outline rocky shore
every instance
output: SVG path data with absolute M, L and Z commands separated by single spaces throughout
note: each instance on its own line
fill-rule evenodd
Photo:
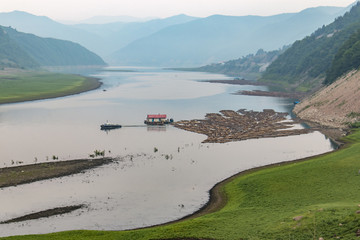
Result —
M 222 114 L 216 113 L 212 113 L 206 114 L 205 119 L 201 120 L 186 120 L 175 122 L 173 125 L 178 128 L 189 131 L 207 135 L 207 139 L 202 142 L 206 143 L 224 143 L 234 141 L 238 141 L 250 139 L 261 138 L 276 137 L 305 134 L 313 131 L 309 129 L 291 129 L 296 122 L 286 118 L 287 113 L 280 113 L 273 110 L 263 110 L 262 112 L 252 111 L 242 109 L 236 112 L 231 110 L 223 110 L 219 112 Z

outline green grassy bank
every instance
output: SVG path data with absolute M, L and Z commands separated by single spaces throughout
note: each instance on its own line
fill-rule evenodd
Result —
M 41 235 L 9 237 L 3 239 L 38 240 L 46 239 L 61 240 L 68 239 L 84 240 L 92 239 L 96 240 L 129 239 L 248 239 L 317 239 L 321 237 L 325 239 L 358 239 L 356 235 L 360 226 L 360 214 L 355 213 L 360 210 L 360 129 L 345 138 L 347 145 L 339 151 L 301 161 L 281 164 L 257 170 L 251 170 L 240 174 L 224 185 L 227 203 L 221 210 L 192 219 L 163 226 L 129 231 L 72 231 Z
M 27 101 L 43 99 L 52 98 L 70 95 L 94 89 L 100 86 L 100 82 L 95 79 L 77 75 L 43 72 L 16 72 L 12 73 L 4 73 L 0 74 L 0 104 L 6 103 L 10 103 Z

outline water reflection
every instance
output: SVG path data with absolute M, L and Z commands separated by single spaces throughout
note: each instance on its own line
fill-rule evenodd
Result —
M 105 132 L 107 134 L 109 134 L 110 131 L 117 131 L 121 128 L 107 128 L 109 129 L 100 128 L 100 131 Z
M 147 131 L 158 132 L 165 132 L 167 130 L 167 126 L 147 126 Z

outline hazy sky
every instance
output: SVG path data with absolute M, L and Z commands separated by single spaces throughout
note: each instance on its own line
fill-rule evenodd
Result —
M 15 10 L 19 10 L 28 12 L 37 15 L 47 16 L 56 20 L 80 20 L 96 16 L 118 16 L 123 15 L 139 17 L 166 17 L 182 13 L 193 16 L 203 17 L 215 14 L 234 15 L 271 15 L 286 12 L 297 12 L 309 7 L 324 6 L 348 6 L 356 0 L 0 0 L 0 12 L 9 12 Z

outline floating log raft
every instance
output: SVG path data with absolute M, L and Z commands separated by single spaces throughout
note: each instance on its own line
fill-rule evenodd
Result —
M 250 139 L 287 136 L 304 134 L 313 131 L 309 129 L 291 129 L 296 122 L 287 118 L 288 113 L 280 113 L 270 109 L 261 112 L 253 111 L 247 111 L 242 109 L 236 112 L 231 110 L 223 110 L 218 113 L 207 113 L 204 120 L 184 120 L 173 123 L 174 126 L 181 129 L 207 135 L 207 139 L 202 142 L 207 143 L 224 143 L 234 141 L 238 141 Z

